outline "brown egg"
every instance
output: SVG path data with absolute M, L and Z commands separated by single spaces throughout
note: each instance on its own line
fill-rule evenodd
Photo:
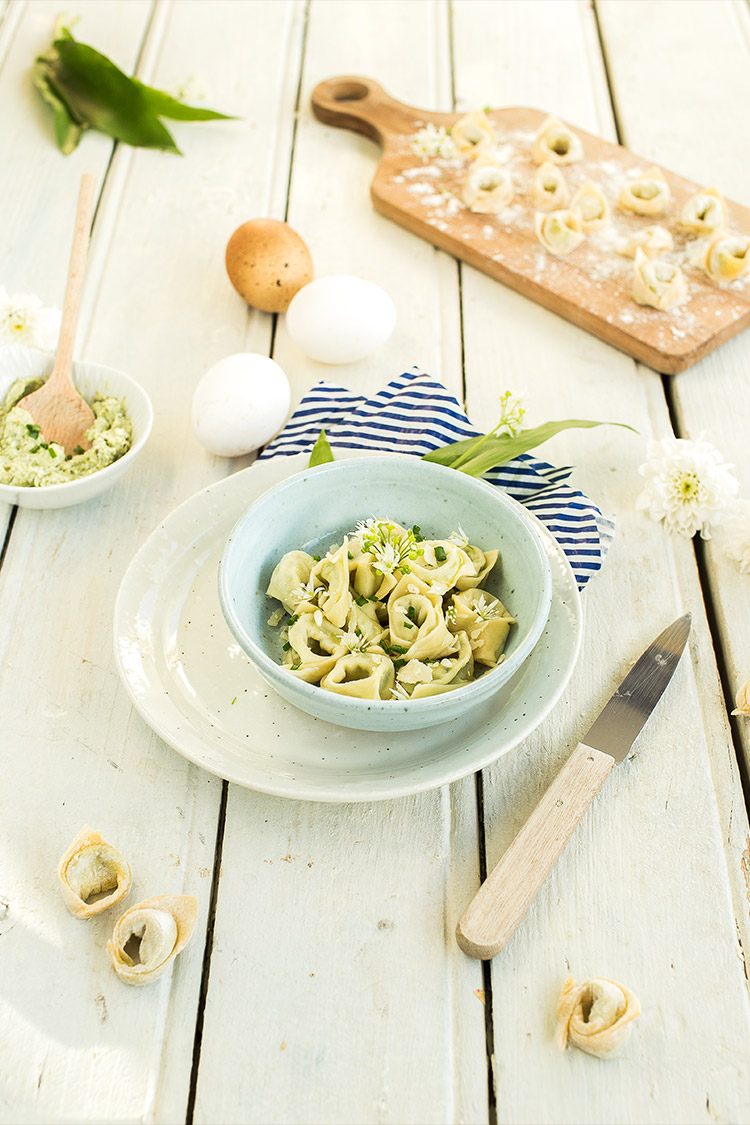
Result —
M 231 283 L 242 298 L 253 307 L 269 312 L 285 312 L 294 294 L 313 278 L 313 269 L 311 257 L 307 247 L 298 234 L 287 223 L 271 219 L 256 219 L 245 223 L 232 234 L 226 249 L 226 268 Z

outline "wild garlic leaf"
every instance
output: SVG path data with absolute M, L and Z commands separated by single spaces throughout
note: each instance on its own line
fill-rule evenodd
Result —
M 191 106 L 173 97 L 165 92 L 141 83 L 136 79 L 131 79 L 133 83 L 141 89 L 147 105 L 154 114 L 174 120 L 194 121 L 213 120 L 234 120 L 232 116 L 205 108 Z
M 73 117 L 131 146 L 163 149 L 179 153 L 179 149 L 170 133 L 148 106 L 141 89 L 110 60 L 92 47 L 72 39 L 58 39 L 53 45 L 58 60 L 52 66 L 51 82 L 65 101 Z
M 46 65 L 37 60 L 32 72 L 32 82 L 45 102 L 51 107 L 53 114 L 53 124 L 56 142 L 60 150 L 66 155 L 71 153 L 77 147 L 84 128 L 74 120 L 66 104 L 57 94 L 51 86 Z
M 334 457 L 324 429 L 322 429 L 311 452 L 309 463 L 309 467 L 313 467 L 325 463 L 334 461 Z
M 37 58 L 33 76 L 34 85 L 52 110 L 56 141 L 62 152 L 69 154 L 77 145 L 83 130 L 91 127 L 131 146 L 161 149 L 179 154 L 179 149 L 171 133 L 159 117 L 191 121 L 224 119 L 228 116 L 213 110 L 186 105 L 168 94 L 127 76 L 106 56 L 92 47 L 75 40 L 68 27 L 57 28 L 55 38 L 49 50 Z
M 592 428 L 601 425 L 617 425 L 638 432 L 626 424 L 576 419 L 567 419 L 547 423 L 531 429 L 519 430 L 513 437 L 509 434 L 495 435 L 485 435 L 446 445 L 425 455 L 422 459 L 451 467 L 472 476 L 480 476 L 491 469 L 505 463 L 522 454 L 530 451 L 564 430 L 572 428 Z

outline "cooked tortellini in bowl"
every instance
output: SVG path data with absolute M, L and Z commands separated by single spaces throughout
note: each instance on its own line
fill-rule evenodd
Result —
M 471 544 L 460 528 L 446 538 L 428 539 L 417 526 L 407 528 L 383 516 L 361 521 L 320 557 L 298 549 L 285 553 L 275 566 L 266 593 L 281 604 L 271 615 L 271 623 L 279 627 L 283 666 L 289 674 L 332 693 L 363 699 L 384 700 L 417 699 L 457 690 L 499 665 L 504 660 L 504 648 L 515 619 L 498 597 L 481 586 L 499 564 L 499 551 Z
M 337 739 L 324 724 L 370 731 L 418 731 L 441 723 L 473 723 L 485 708 L 502 707 L 503 690 L 530 658 L 546 626 L 552 605 L 552 569 L 548 534 L 529 511 L 498 486 L 409 454 L 349 454 L 285 477 L 257 498 L 232 528 L 222 552 L 217 578 L 220 607 L 234 641 L 236 679 L 227 692 L 264 691 L 255 675 L 291 705 L 320 722 L 323 768 L 336 769 L 327 739 Z

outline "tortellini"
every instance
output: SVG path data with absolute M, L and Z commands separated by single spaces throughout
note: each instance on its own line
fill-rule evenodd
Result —
M 569 200 L 569 190 L 563 172 L 549 161 L 545 161 L 538 170 L 534 178 L 532 186 L 532 200 L 534 209 L 547 212 L 565 208 Z
M 686 230 L 696 235 L 709 234 L 716 230 L 725 228 L 727 224 L 727 210 L 725 201 L 717 188 L 712 187 L 696 194 L 686 201 L 680 215 L 680 225 Z
M 638 247 L 635 255 L 632 296 L 637 303 L 643 306 L 649 306 L 659 310 L 665 310 L 681 303 L 687 295 L 687 282 L 684 275 L 678 266 L 660 259 L 651 259 Z
M 556 117 L 550 116 L 545 121 L 536 135 L 532 151 L 532 157 L 537 164 L 543 164 L 547 162 L 554 164 L 570 164 L 580 159 L 583 154 L 582 144 L 579 137 L 566 125 Z
M 735 280 L 745 275 L 750 267 L 750 239 L 746 236 L 729 233 L 723 229 L 716 232 L 696 262 L 714 282 L 726 282 Z
M 469 209 L 477 213 L 494 214 L 505 208 L 513 200 L 514 190 L 512 179 L 509 173 L 501 167 L 478 161 L 469 173 L 465 182 L 462 195 L 463 201 Z
M 626 183 L 622 189 L 618 201 L 621 208 L 627 211 L 642 215 L 659 215 L 665 213 L 671 202 L 671 195 L 669 187 L 661 170 L 654 166 L 649 169 L 645 174 Z
M 482 110 L 475 110 L 461 117 L 452 127 L 450 131 L 450 136 L 460 154 L 476 155 L 481 150 L 495 144 L 496 140 L 494 129 L 486 113 Z
M 570 210 L 576 213 L 580 220 L 583 231 L 587 233 L 600 228 L 605 225 L 609 217 L 609 207 L 600 187 L 589 179 L 578 189 L 570 203 Z
M 547 214 L 539 213 L 535 214 L 535 230 L 539 241 L 547 251 L 557 256 L 563 256 L 574 250 L 584 241 L 586 236 L 579 216 L 571 210 L 560 210 Z
M 660 225 L 652 225 L 643 228 L 621 242 L 619 252 L 626 257 L 634 258 L 638 247 L 649 257 L 658 257 L 662 254 L 670 251 L 673 247 L 673 237 L 668 229 Z
M 425 698 L 462 687 L 499 663 L 514 619 L 498 599 L 481 587 L 498 563 L 498 552 L 470 544 L 461 530 L 447 539 L 425 539 L 416 526 L 410 530 L 390 520 L 378 518 L 361 522 L 321 559 L 300 551 L 287 552 L 273 571 L 266 593 L 282 602 L 287 616 L 282 624 L 283 666 L 293 675 L 326 691 L 359 698 L 382 700 Z

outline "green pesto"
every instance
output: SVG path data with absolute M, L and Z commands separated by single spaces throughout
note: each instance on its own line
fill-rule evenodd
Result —
M 121 400 L 97 392 L 91 404 L 96 419 L 87 433 L 91 449 L 67 457 L 61 445 L 47 442 L 27 411 L 16 405 L 21 399 L 43 385 L 44 380 L 40 378 L 17 379 L 0 405 L 0 483 L 17 487 L 42 487 L 74 480 L 95 472 L 111 464 L 125 453 L 132 445 L 132 425 Z

